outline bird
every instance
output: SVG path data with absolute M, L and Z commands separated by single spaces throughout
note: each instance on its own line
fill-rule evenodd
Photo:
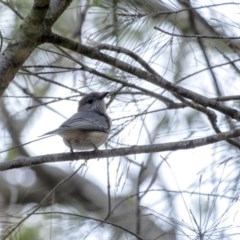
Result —
M 79 103 L 78 107 L 77 112 L 64 122 L 57 128 L 42 135 L 42 136 L 49 135 L 57 135 L 61 136 L 65 145 L 69 147 L 72 153 L 74 149 L 77 150 L 96 150 L 107 141 L 110 132 L 111 126 L 111 121 L 110 117 L 106 114 L 106 105 L 104 99 L 110 92 L 92 92 L 83 96 Z

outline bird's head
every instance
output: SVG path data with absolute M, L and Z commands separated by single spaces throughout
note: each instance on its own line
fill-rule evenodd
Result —
M 83 96 L 79 103 L 78 110 L 78 112 L 82 110 L 92 110 L 100 112 L 105 113 L 106 109 L 106 105 L 104 101 L 104 97 L 108 95 L 109 92 L 94 92 L 87 94 Z

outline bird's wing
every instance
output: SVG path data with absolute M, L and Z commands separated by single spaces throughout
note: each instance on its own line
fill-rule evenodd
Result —
M 110 128 L 110 124 L 106 116 L 105 116 L 94 111 L 83 110 L 78 112 L 71 117 L 67 120 L 59 127 L 59 131 L 72 130 L 76 129 L 80 130 L 84 130 L 97 131 L 109 132 Z
M 52 131 L 48 132 L 41 136 L 55 134 L 59 134 L 65 131 L 72 130 L 81 130 L 96 131 L 100 131 L 108 133 L 110 129 L 111 125 L 111 121 L 106 116 L 94 111 L 85 110 L 81 110 L 73 115 L 67 120 L 60 125 L 60 127 Z

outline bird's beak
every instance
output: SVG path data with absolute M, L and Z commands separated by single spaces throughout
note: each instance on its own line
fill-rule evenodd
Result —
M 108 92 L 103 92 L 103 94 L 102 92 L 99 98 L 99 99 L 103 99 L 105 97 L 110 93 Z

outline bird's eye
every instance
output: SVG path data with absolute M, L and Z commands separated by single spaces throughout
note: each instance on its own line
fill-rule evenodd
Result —
M 88 104 L 92 104 L 93 103 L 93 99 L 89 99 L 88 102 Z

